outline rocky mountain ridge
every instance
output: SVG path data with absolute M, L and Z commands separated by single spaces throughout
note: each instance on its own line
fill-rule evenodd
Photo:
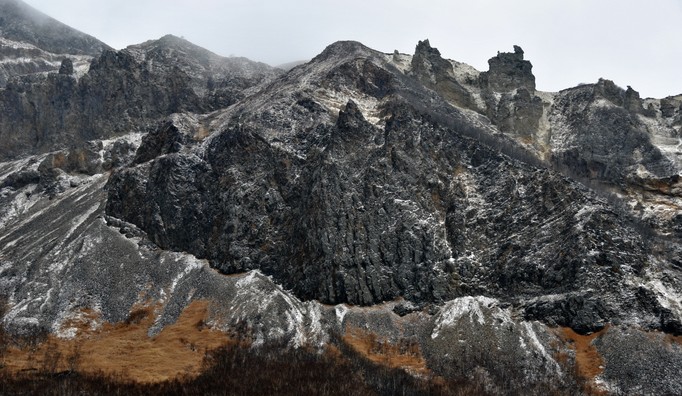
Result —
M 118 51 L 103 49 L 82 74 L 74 60 L 60 62 L 60 72 L 22 76 L 15 70 L 0 95 L 0 294 L 8 297 L 9 309 L 2 323 L 14 332 L 27 334 L 44 328 L 61 337 L 79 337 L 85 324 L 92 329 L 127 320 L 137 306 L 157 306 L 151 336 L 175 321 L 192 300 L 210 301 L 207 325 L 228 332 L 240 331 L 257 345 L 281 341 L 291 347 L 328 345 L 334 336 L 362 329 L 391 342 L 415 341 L 429 371 L 447 377 L 481 372 L 491 393 L 502 393 L 512 366 L 526 382 L 514 385 L 519 393 L 542 381 L 565 384 L 580 354 L 560 330 L 601 334 L 592 345 L 605 366 L 588 380 L 600 390 L 616 393 L 679 393 L 682 386 L 670 368 L 682 368 L 682 350 L 665 337 L 682 334 L 680 275 L 682 208 L 680 184 L 680 98 L 642 99 L 632 88 L 622 89 L 606 80 L 553 93 L 537 91 L 530 63 L 521 48 L 492 57 L 485 72 L 445 58 L 426 40 L 418 43 L 414 55 L 378 52 L 356 42 L 335 42 L 314 59 L 285 73 L 241 58 L 223 58 L 177 37 L 167 36 Z M 2 39 L 41 57 L 46 49 L 2 35 Z
M 62 59 L 69 58 L 75 65 L 79 75 L 85 72 L 91 59 L 110 47 L 95 38 L 80 32 L 44 14 L 21 1 L 13 0 L 1 0 L 0 5 L 0 55 L 3 59 L 0 63 L 0 87 L 4 87 L 12 76 L 16 76 L 59 71 Z
M 171 114 L 181 112 L 208 112 L 229 104 L 239 99 L 247 88 L 272 79 L 281 72 L 266 65 L 240 59 L 223 58 L 194 46 L 178 38 L 167 36 L 159 40 L 117 51 L 107 49 L 91 61 L 87 71 L 80 76 L 76 74 L 72 61 L 68 58 L 63 61 L 58 73 L 14 77 L 0 93 L 0 108 L 4 112 L 0 124 L 0 158 L 15 158 L 21 155 L 77 146 L 82 142 L 137 131 L 146 131 L 160 119 Z
M 480 293 L 509 299 L 534 298 L 525 309 L 528 316 L 585 331 L 597 329 L 628 311 L 623 318 L 628 321 L 634 307 L 622 309 L 617 302 L 646 306 L 653 302 L 636 300 L 637 287 L 627 291 L 622 287 L 644 276 L 649 262 L 646 236 L 625 225 L 621 215 L 580 186 L 550 171 L 525 165 L 457 133 L 457 129 L 471 116 L 443 102 L 425 114 L 411 106 L 414 97 L 428 97 L 429 91 L 418 91 L 406 76 L 388 72 L 386 56 L 355 43 L 337 43 L 266 91 L 254 95 L 218 117 L 223 124 L 210 126 L 219 132 L 192 148 L 190 143 L 178 153 L 162 152 L 159 158 L 116 173 L 109 183 L 108 213 L 138 225 L 158 246 L 189 252 L 210 260 L 216 268 L 229 273 L 259 268 L 301 296 L 329 303 L 373 304 L 401 297 L 419 305 Z M 166 138 L 166 129 L 147 135 L 138 153 Z M 561 313 L 576 297 L 583 307 L 579 312 Z M 443 125 L 428 119 L 446 112 L 449 119 Z M 337 93 L 349 87 L 360 87 L 345 98 Z M 348 101 L 333 120 L 340 97 Z M 679 329 L 679 322 L 674 321 L 661 326 Z M 321 119 L 323 124 L 305 125 L 305 121 Z M 604 297 L 608 289 L 616 293 L 611 300 Z M 296 77 L 296 72 L 307 77 L 304 85 Z M 365 119 L 363 112 L 376 120 L 374 125 Z M 187 208 L 182 202 L 196 203 Z

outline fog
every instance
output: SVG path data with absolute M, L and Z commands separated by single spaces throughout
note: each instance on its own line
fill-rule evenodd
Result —
M 444 57 L 467 63 L 481 70 L 487 70 L 487 60 L 499 51 L 512 51 L 513 44 L 521 45 L 532 64 L 538 88 L 550 92 L 607 77 L 623 87 L 630 85 L 644 97 L 663 97 L 682 93 L 682 79 L 678 75 L 682 62 L 682 3 L 678 0 L 660 0 L 653 2 L 630 0 L 523 0 L 519 1 L 497 0 L 458 1 L 356 0 L 335 1 L 321 0 L 298 0 L 294 2 L 255 0 L 25 0 L 33 7 L 118 49 L 171 33 L 184 38 L 221 55 L 237 55 L 275 65 L 314 57 L 330 43 L 340 40 L 357 40 L 377 50 L 412 53 L 418 40 L 428 38 Z

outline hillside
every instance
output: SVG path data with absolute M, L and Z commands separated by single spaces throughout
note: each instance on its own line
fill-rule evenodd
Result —
M 631 86 L 624 89 L 606 79 L 556 92 L 537 91 L 530 61 L 520 46 L 492 57 L 486 72 L 444 57 L 428 40 L 417 42 L 414 54 L 384 53 L 351 41 L 334 42 L 315 58 L 286 72 L 243 58 L 224 58 L 178 37 L 166 36 L 117 51 L 102 48 L 80 73 L 72 60 L 60 61 L 60 71 L 12 75 L 0 93 L 0 294 L 7 301 L 2 336 L 13 340 L 0 373 L 20 387 L 46 373 L 75 372 L 74 383 L 89 388 L 101 369 L 112 387 L 140 393 L 181 388 L 198 390 L 234 372 L 237 357 L 272 374 L 245 384 L 273 393 L 289 360 L 297 374 L 287 371 L 295 383 L 320 383 L 334 395 L 328 373 L 359 373 L 356 393 L 597 394 L 680 394 L 682 362 L 682 207 L 680 134 L 682 102 L 679 97 L 643 100 Z M 2 40 L 41 58 L 39 41 L 2 32 Z M 0 3 L 24 10 L 19 2 Z

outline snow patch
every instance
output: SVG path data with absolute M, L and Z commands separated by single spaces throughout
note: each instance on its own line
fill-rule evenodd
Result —
M 462 85 L 470 85 L 478 83 L 481 72 L 472 66 L 465 63 L 460 62 L 452 60 L 448 60 L 452 65 L 452 74 L 456 81 Z
M 668 287 L 659 279 L 654 279 L 647 282 L 644 286 L 655 292 L 658 302 L 665 308 L 669 309 L 675 316 L 678 320 L 682 320 L 682 295 L 675 290 Z
M 490 307 L 497 304 L 498 300 L 482 296 L 473 297 L 469 296 L 456 299 L 449 302 L 442 308 L 436 319 L 436 325 L 431 335 L 432 340 L 439 337 L 441 329 L 454 326 L 459 320 L 467 316 L 472 323 L 476 322 L 480 325 L 485 325 L 485 315 L 481 309 Z
M 62 238 L 62 242 L 59 247 L 55 248 L 55 254 L 59 254 L 59 251 L 68 240 L 74 232 L 100 208 L 100 202 L 97 202 L 79 216 L 75 217 L 71 222 L 71 225 L 65 236 Z M 50 271 L 60 271 L 63 267 L 63 266 L 56 268 L 54 264 L 50 267 Z
M 346 315 L 349 311 L 348 307 L 344 305 L 337 305 L 335 308 L 335 313 L 339 324 L 343 325 L 343 321 Z
M 175 277 L 171 282 L 167 295 L 172 295 L 180 281 L 194 270 L 200 269 L 208 264 L 205 260 L 201 260 L 192 255 L 185 253 L 176 253 L 172 255 L 177 255 L 181 256 L 180 263 L 184 264 L 185 266 Z M 163 294 L 166 295 L 166 292 L 162 290 Z
M 345 108 L 346 104 L 351 100 L 356 103 L 364 118 L 370 123 L 376 126 L 380 124 L 382 120 L 379 116 L 380 111 L 378 110 L 379 102 L 377 99 L 367 95 L 358 94 L 357 92 L 351 91 L 344 88 L 342 91 L 335 91 L 327 89 L 318 89 L 315 93 L 315 98 L 332 114 L 338 114 L 341 110 Z
M 535 350 L 539 352 L 547 362 L 552 362 L 555 370 L 558 373 L 562 372 L 557 362 L 548 353 L 545 348 L 539 340 L 531 323 L 529 322 L 523 322 L 523 327 L 528 338 Z
M 4 210 L 4 214 L 0 209 L 0 229 L 11 223 L 14 219 L 18 218 L 21 214 L 28 212 L 39 200 L 38 194 L 33 194 L 37 187 L 37 185 L 30 185 L 20 190 L 7 205 Z M 0 192 L 0 196 L 4 196 L 7 193 L 4 190 Z M 8 191 L 7 194 L 11 194 Z

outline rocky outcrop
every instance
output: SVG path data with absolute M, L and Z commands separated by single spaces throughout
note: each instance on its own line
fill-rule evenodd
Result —
M 535 92 L 535 78 L 532 72 L 532 64 L 528 61 L 524 59 L 524 51 L 518 46 L 514 46 L 514 53 L 500 53 L 488 61 L 489 65 L 489 70 L 481 74 L 481 86 L 496 92 L 508 92 L 522 87 L 529 91 L 531 94 Z
M 282 71 L 260 62 L 255 62 L 243 57 L 222 57 L 191 43 L 185 39 L 170 35 L 166 35 L 157 40 L 151 40 L 138 45 L 129 46 L 126 50 L 149 67 L 152 72 L 166 74 L 178 69 L 189 77 L 189 83 L 195 94 L 203 99 L 204 106 L 207 111 L 226 107 L 245 97 L 244 91 L 261 83 L 272 79 L 281 74 Z
M 59 70 L 59 74 L 68 75 L 72 75 L 74 72 L 73 62 L 72 60 L 67 58 L 63 60 L 60 66 Z
M 561 168 L 567 169 L 576 176 L 587 178 L 594 178 L 616 184 L 624 184 L 641 170 L 657 178 L 675 173 L 677 166 L 661 153 L 660 149 L 653 144 L 651 135 L 646 125 L 646 120 L 639 117 L 643 109 L 637 94 L 632 90 L 623 90 L 608 80 L 600 80 L 596 85 L 585 85 L 562 91 L 555 99 L 549 118 L 552 125 L 551 144 L 554 162 Z
M 105 44 L 94 38 L 69 27 L 39 12 L 20 0 L 1 0 L 0 5 L 0 59 L 0 88 L 4 87 L 13 77 L 41 74 L 60 71 L 61 62 L 66 58 L 76 66 L 79 75 L 84 73 L 93 57 L 97 56 L 103 51 L 110 48 Z
M 422 83 L 431 88 L 435 89 L 449 101 L 461 107 L 469 108 L 474 106 L 470 93 L 453 77 L 453 67 L 450 61 L 442 58 L 438 49 L 431 47 L 428 39 L 418 43 L 411 63 L 412 71 Z
M 521 138 L 532 141 L 539 128 L 539 123 L 543 113 L 544 105 L 542 99 L 530 92 L 525 88 L 520 88 L 512 93 L 507 91 L 501 95 L 499 102 L 492 101 L 489 111 L 492 122 L 502 131 Z
M 5 87 L 8 81 L 18 76 L 38 75 L 50 72 L 55 72 L 59 70 L 63 59 L 69 59 L 75 66 L 74 71 L 78 70 L 78 73 L 82 73 L 88 68 L 92 57 L 85 55 L 59 54 L 55 54 L 45 51 L 27 43 L 14 41 L 5 38 L 0 35 L 0 57 L 3 61 L 0 64 L 0 88 Z
M 195 46 L 190 47 L 196 52 L 182 51 L 148 43 L 144 46 L 118 51 L 106 50 L 91 63 L 88 73 L 79 78 L 74 73 L 71 59 L 63 60 L 59 73 L 45 76 L 28 76 L 11 80 L 5 89 L 0 90 L 0 108 L 4 114 L 0 121 L 0 158 L 9 158 L 24 154 L 76 146 L 86 141 L 136 130 L 145 130 L 162 118 L 173 113 L 186 112 L 206 112 L 233 103 L 245 89 L 273 77 L 277 72 L 267 66 L 246 60 L 232 61 L 212 54 Z M 210 54 L 210 61 L 218 64 L 195 69 L 195 52 Z M 217 84 L 211 91 L 198 89 L 214 72 Z M 215 96 L 229 91 L 237 95 L 228 100 L 216 100 Z M 162 52 L 166 58 L 158 59 L 157 51 Z
M 153 152 L 160 157 L 115 173 L 109 183 L 108 214 L 131 222 L 147 232 L 151 240 L 163 248 L 193 252 L 227 274 L 258 269 L 294 291 L 299 298 L 367 305 L 402 297 L 418 306 L 436 304 L 462 295 L 487 294 L 514 304 L 532 318 L 586 332 L 601 328 L 606 322 L 631 320 L 626 312 L 648 318 L 646 303 L 624 307 L 624 301 L 635 293 L 626 280 L 644 276 L 649 250 L 638 230 L 623 222 L 624 212 L 618 212 L 579 185 L 553 172 L 509 158 L 466 136 L 475 135 L 455 108 L 449 107 L 450 118 L 445 117 L 446 105 L 421 108 L 414 95 L 431 95 L 430 90 L 419 90 L 404 76 L 383 67 L 381 57 L 357 46 L 348 61 L 339 61 L 334 46 L 306 66 L 308 82 L 320 81 L 337 92 L 355 92 L 355 98 L 341 107 L 336 118 L 328 116 L 333 109 L 314 103 L 327 103 L 323 90 L 307 98 L 306 106 L 286 103 L 311 91 L 291 76 L 271 87 L 269 107 L 286 109 L 274 115 L 268 107 L 253 107 L 248 103 L 224 113 L 222 130 L 202 143 L 193 143 L 169 124 L 150 136 L 149 148 L 137 153 L 146 161 Z M 343 69 L 368 62 L 391 76 L 382 89 L 358 90 L 368 76 L 353 77 Z M 270 134 L 273 129 L 299 118 L 308 122 L 303 130 Z M 648 326 L 661 327 L 657 318 L 643 319 Z M 380 122 L 367 121 L 377 111 Z M 258 94 L 248 100 L 263 104 Z M 487 144 L 503 144 L 489 139 Z

